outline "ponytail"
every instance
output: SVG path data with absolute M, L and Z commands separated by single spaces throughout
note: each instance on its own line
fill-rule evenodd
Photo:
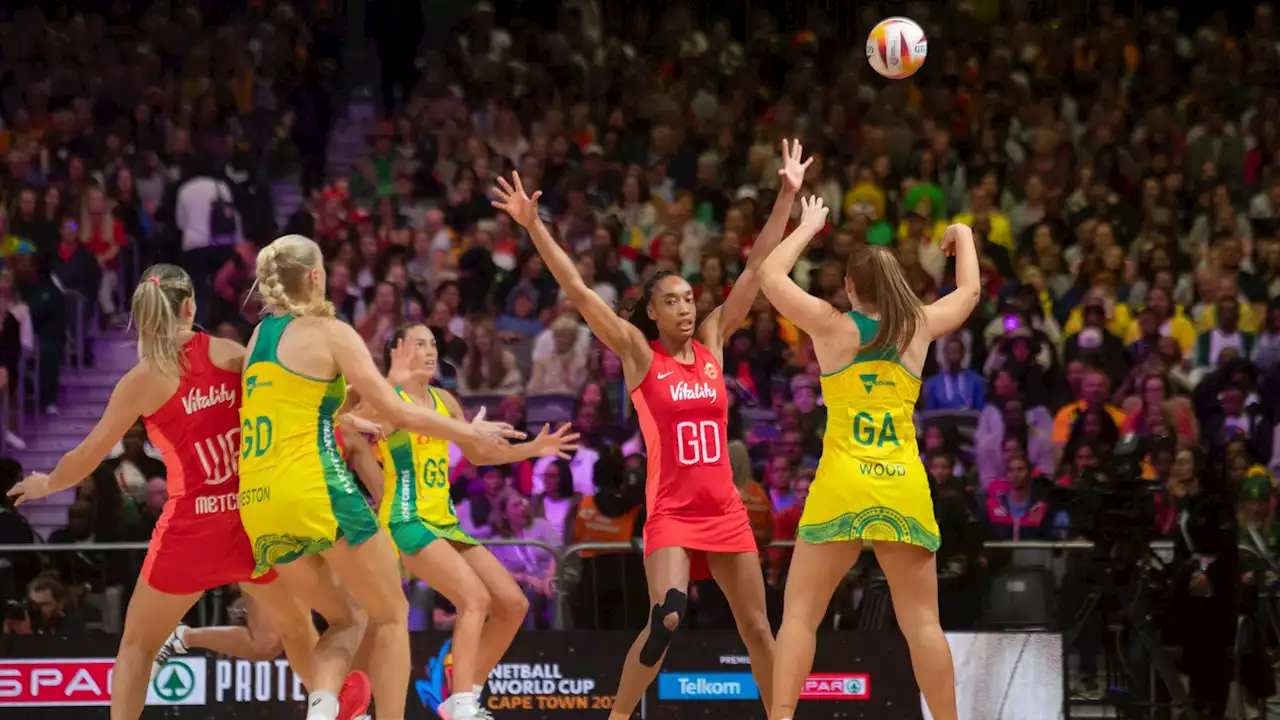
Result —
M 879 328 L 873 338 L 863 338 L 862 348 L 869 351 L 890 350 L 903 353 L 913 340 L 924 321 L 923 306 L 911 288 L 897 259 L 888 249 L 863 243 L 855 247 L 849 258 L 846 270 L 846 278 L 852 285 L 860 301 L 878 312 L 880 316 Z
M 180 378 L 183 370 L 182 347 L 179 338 L 185 324 L 182 317 L 182 306 L 186 300 L 193 297 L 193 287 L 191 279 L 181 267 L 161 263 L 146 269 L 132 297 L 131 323 L 138 329 L 138 359 L 149 363 L 163 375 L 176 380 Z
M 320 249 L 314 242 L 305 236 L 293 234 L 280 237 L 259 252 L 256 263 L 256 279 L 257 289 L 262 299 L 264 313 L 280 311 L 297 316 L 335 317 L 334 305 L 325 299 L 322 291 L 318 297 L 307 281 L 308 272 L 322 265 L 323 259 Z

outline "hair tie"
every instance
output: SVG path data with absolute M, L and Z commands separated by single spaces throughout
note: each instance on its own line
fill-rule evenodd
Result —
M 160 279 L 154 275 L 147 278 L 147 282 L 148 282 L 157 286 L 161 285 Z

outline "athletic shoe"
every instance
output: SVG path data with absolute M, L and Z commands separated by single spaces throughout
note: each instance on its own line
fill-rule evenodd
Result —
M 174 655 L 184 655 L 190 650 L 185 641 L 185 633 L 188 627 L 183 624 L 179 624 L 162 646 L 153 662 L 149 680 L 153 682 L 158 674 Z
M 338 695 L 339 711 L 336 720 L 356 720 L 358 716 L 364 715 L 372 698 L 371 685 L 368 677 L 364 672 L 357 670 L 351 672 L 347 677 Z
M 437 709 L 437 715 L 443 720 L 494 720 L 492 715 L 486 708 L 478 707 L 474 714 L 469 715 L 455 710 L 454 705 L 454 696 L 450 695 Z

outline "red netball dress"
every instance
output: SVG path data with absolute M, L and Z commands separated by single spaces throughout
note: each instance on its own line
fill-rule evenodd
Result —
M 647 518 L 644 528 L 645 555 L 664 547 L 681 547 L 695 552 L 694 578 L 707 578 L 704 552 L 751 553 L 758 552 L 747 512 L 733 481 L 728 455 L 727 425 L 728 415 L 727 391 L 720 366 L 706 347 L 694 341 L 694 363 L 680 363 L 656 341 L 652 341 L 653 362 L 646 376 L 630 394 L 638 415 L 647 450 Z
M 150 441 L 162 452 L 166 470 L 168 499 L 156 525 L 142 571 L 145 582 L 153 588 L 169 594 L 191 594 L 227 584 L 249 581 L 254 568 L 253 554 L 238 511 L 239 480 L 237 471 L 240 442 L 240 374 L 217 367 L 209 358 L 210 336 L 199 332 L 183 347 L 184 371 L 178 391 L 156 412 L 143 418 Z

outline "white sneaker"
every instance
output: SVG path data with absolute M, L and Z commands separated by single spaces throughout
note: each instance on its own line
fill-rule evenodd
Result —
M 13 449 L 20 450 L 25 450 L 27 446 L 24 440 L 11 430 L 4 430 L 4 439 L 7 446 Z
M 171 634 L 158 653 L 153 663 L 149 679 L 153 682 L 158 674 L 174 655 L 184 655 L 190 650 L 185 641 L 185 633 L 188 627 L 180 623 Z
M 50 404 L 45 406 L 43 411 L 45 415 L 52 416 L 56 416 L 60 415 L 60 410 L 56 404 Z
M 437 713 L 442 720 L 493 720 L 493 716 L 488 710 L 477 705 L 475 710 L 471 713 L 461 709 L 455 709 L 454 697 L 451 695 L 437 708 Z

